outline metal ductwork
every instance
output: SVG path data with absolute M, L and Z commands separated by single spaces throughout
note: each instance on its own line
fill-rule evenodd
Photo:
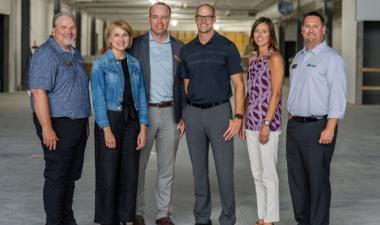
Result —
M 261 11 L 256 14 L 256 19 L 260 18 L 261 17 L 267 17 L 273 19 L 271 20 L 275 20 L 281 18 L 281 17 L 290 15 L 291 13 L 295 11 L 297 5 L 295 1 L 289 0 L 280 0 L 280 1 L 274 4 L 266 9 Z

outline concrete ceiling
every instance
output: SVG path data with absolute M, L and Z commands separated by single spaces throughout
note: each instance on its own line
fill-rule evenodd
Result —
M 195 29 L 194 20 L 195 8 L 202 3 L 208 3 L 213 5 L 216 9 L 217 23 L 221 30 L 248 30 L 254 19 L 257 12 L 268 8 L 279 0 L 216 0 L 212 1 L 196 0 L 165 0 L 163 1 L 172 7 L 172 20 L 177 20 L 179 24 L 175 27 L 171 27 L 172 30 L 184 30 Z M 147 28 L 148 9 L 151 5 L 150 0 L 62 0 L 61 2 L 94 16 L 99 19 L 106 20 L 121 19 L 125 19 L 135 27 L 142 28 Z

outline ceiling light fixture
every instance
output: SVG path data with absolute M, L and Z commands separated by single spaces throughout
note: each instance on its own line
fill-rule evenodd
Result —
M 178 20 L 174 19 L 171 20 L 171 24 L 174 28 L 175 27 L 178 25 Z
M 155 4 L 158 0 L 150 0 L 148 1 L 152 4 L 151 5 Z

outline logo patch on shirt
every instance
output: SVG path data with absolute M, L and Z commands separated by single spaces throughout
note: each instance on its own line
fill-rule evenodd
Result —
M 70 60 L 68 60 L 64 62 L 66 66 L 72 66 L 73 64 L 74 63 Z
M 316 68 L 318 66 L 314 64 L 307 64 L 307 68 L 308 67 Z
M 291 67 L 291 69 L 295 69 L 297 66 L 297 64 L 293 64 Z

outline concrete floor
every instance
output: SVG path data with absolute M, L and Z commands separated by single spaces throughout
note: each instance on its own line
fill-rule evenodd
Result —
M 331 225 L 356 225 L 363 224 L 380 225 L 380 106 L 369 106 L 349 105 L 346 117 L 339 125 L 339 134 L 332 166 L 332 192 Z M 0 95 L 0 225 L 44 225 L 44 214 L 42 200 L 43 171 L 44 161 L 39 157 L 42 151 L 32 123 L 28 98 L 25 92 Z M 237 212 L 237 225 L 252 225 L 257 218 L 254 185 L 250 170 L 246 145 L 235 138 L 235 181 Z M 177 158 L 173 205 L 173 221 L 178 225 L 190 225 L 195 223 L 192 213 L 193 197 L 193 181 L 190 162 L 185 139 L 181 139 Z M 92 134 L 88 142 L 82 179 L 77 182 L 74 203 L 75 214 L 79 225 L 92 225 L 94 213 L 94 143 Z M 294 225 L 291 201 L 287 181 L 285 150 L 285 135 L 280 138 L 279 161 L 281 223 L 276 223 L 283 225 Z M 155 160 L 155 155 L 152 155 L 148 170 L 146 195 L 147 199 L 147 211 L 146 220 L 148 225 L 154 224 L 155 203 L 154 190 L 156 165 Z M 210 163 L 210 174 L 213 202 L 214 207 L 212 217 L 214 224 L 218 224 L 220 205 L 214 165 Z M 91 117 L 91 127 L 95 118 Z M 285 134 L 285 126 L 282 133 Z

